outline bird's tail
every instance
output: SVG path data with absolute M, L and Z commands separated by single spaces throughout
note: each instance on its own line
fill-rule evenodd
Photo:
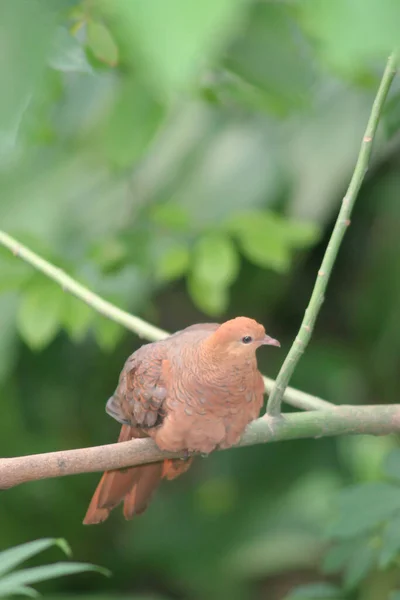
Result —
M 102 477 L 96 489 L 89 506 L 83 522 L 85 524 L 97 524 L 106 520 L 113 509 L 123 501 L 123 512 L 126 519 L 132 519 L 135 514 L 140 514 L 147 508 L 153 493 L 159 485 L 162 478 L 173 479 L 188 470 L 193 459 L 185 461 L 179 459 L 171 460 L 167 459 L 161 462 L 105 472 Z M 118 442 L 128 441 L 137 436 L 136 431 L 127 425 L 122 425 Z

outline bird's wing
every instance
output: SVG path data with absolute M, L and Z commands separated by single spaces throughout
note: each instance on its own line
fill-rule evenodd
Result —
M 207 332 L 212 333 L 218 329 L 220 325 L 219 323 L 199 323 L 187 327 L 187 328 L 178 331 L 171 335 L 170 338 L 174 338 L 180 335 L 192 332 Z
M 128 358 L 121 373 L 118 385 L 114 394 L 107 402 L 106 410 L 108 414 L 121 423 L 140 428 L 147 429 L 159 425 L 162 421 L 164 414 L 163 406 L 167 396 L 167 391 L 163 375 L 163 371 L 168 363 L 166 359 L 166 349 L 164 343 L 154 343 L 142 347 Z

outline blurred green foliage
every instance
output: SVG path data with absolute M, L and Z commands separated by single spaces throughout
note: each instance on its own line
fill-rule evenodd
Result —
M 109 572 L 105 569 L 88 564 L 69 562 L 60 562 L 49 565 L 25 568 L 14 570 L 26 561 L 53 546 L 57 546 L 60 549 L 70 558 L 72 551 L 64 539 L 53 539 L 49 538 L 26 543 L 0 552 L 0 597 L 20 596 L 35 597 L 39 595 L 35 589 L 30 584 L 53 579 L 62 576 L 91 571 L 96 571 L 105 575 L 109 575 Z
M 1 0 L 0 5 L 0 84 L 0 227 L 112 302 L 172 331 L 194 322 L 246 314 L 262 321 L 287 350 L 301 320 L 340 200 L 349 178 L 386 56 L 398 40 L 399 0 L 307 0 L 279 1 L 203 0 L 199 3 L 169 0 Z M 345 587 L 347 599 L 385 600 L 399 585 L 398 461 L 393 453 L 385 468 L 393 483 L 384 480 L 380 463 L 397 445 L 396 438 L 304 440 L 224 452 L 198 462 L 188 474 L 162 489 L 146 514 L 129 524 L 117 513 L 104 525 L 86 529 L 80 524 L 97 479 L 96 475 L 37 482 L 0 493 L 0 541 L 3 548 L 45 536 L 66 537 L 76 550 L 77 559 L 107 566 L 115 576 L 108 581 L 85 577 L 46 583 L 40 590 L 76 598 L 90 592 L 108 600 L 122 594 L 137 598 L 282 598 L 297 586 L 297 597 L 333 597 Z M 1 455 L 18 455 L 111 442 L 117 437 L 118 426 L 104 414 L 104 403 L 114 389 L 123 361 L 141 342 L 63 291 L 4 250 L 0 251 L 0 339 Z M 399 159 L 400 83 L 396 80 L 379 133 L 372 164 L 338 262 L 315 335 L 296 372 L 293 385 L 337 403 L 398 402 L 400 332 L 399 301 Z M 260 366 L 270 376 L 276 375 L 282 353 L 260 353 Z M 339 490 L 346 484 L 353 486 L 339 495 L 339 516 L 334 520 Z

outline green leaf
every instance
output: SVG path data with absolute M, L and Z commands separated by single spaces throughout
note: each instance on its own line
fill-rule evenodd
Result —
M 40 595 L 35 589 L 28 586 L 23 586 L 19 587 L 13 588 L 12 595 L 21 595 L 26 596 L 32 598 L 36 598 L 40 596 Z
M 101 61 L 112 67 L 118 65 L 119 53 L 118 48 L 109 30 L 104 24 L 97 22 L 89 21 L 87 28 L 87 42 L 88 46 L 96 58 Z
M 400 514 L 388 522 L 385 527 L 382 538 L 379 560 L 379 568 L 387 568 L 394 560 L 400 552 Z
M 73 295 L 69 294 L 65 296 L 62 318 L 62 323 L 70 337 L 75 342 L 79 342 L 83 340 L 89 328 L 89 327 L 95 316 L 94 310 L 81 300 L 77 299 Z
M 65 27 L 59 27 L 53 43 L 53 48 L 48 60 L 49 65 L 55 70 L 63 72 L 88 73 L 93 73 L 93 70 L 88 61 L 83 48 L 76 37 L 71 34 Z
M 156 268 L 156 277 L 162 281 L 169 281 L 180 278 L 187 272 L 190 261 L 190 253 L 186 245 L 176 243 L 171 247 L 167 249 L 157 261 Z
M 11 253 L 0 251 L 0 292 L 15 290 L 20 290 L 21 288 L 28 280 L 32 275 L 32 269 L 27 264 L 13 256 Z
M 102 350 L 106 352 L 111 352 L 122 338 L 126 330 L 119 324 L 107 318 L 99 317 L 95 322 L 93 326 L 94 334 L 96 340 Z
M 60 327 L 65 299 L 65 294 L 57 284 L 41 276 L 37 276 L 28 286 L 24 291 L 17 315 L 17 325 L 19 333 L 26 343 L 34 350 L 40 350 L 49 344 L 56 335 Z
M 345 568 L 343 585 L 345 589 L 349 591 L 355 588 L 366 576 L 375 564 L 378 551 L 370 544 L 364 544 L 364 546 L 360 548 L 358 552 L 352 555 Z
M 25 561 L 51 547 L 58 546 L 67 556 L 71 556 L 71 549 L 65 540 L 61 538 L 46 538 L 38 540 L 20 545 L 14 547 L 0 552 L 0 574 L 1 576 L 18 566 Z
M 372 61 L 376 59 L 385 59 L 398 44 L 398 24 L 400 20 L 400 3 L 392 0 L 364 0 L 337 0 L 330 2 L 323 0 L 306 0 L 298 4 L 299 14 L 306 29 L 318 42 L 320 50 L 330 63 L 334 64 L 343 69 L 359 69 L 365 61 Z
M 322 565 L 322 572 L 329 575 L 337 573 L 345 569 L 344 568 L 355 554 L 359 552 L 368 542 L 368 538 L 361 538 L 346 540 L 342 542 L 336 543 L 327 551 L 324 557 Z
M 190 226 L 190 220 L 189 215 L 186 209 L 179 205 L 168 202 L 154 205 L 150 211 L 150 219 L 155 225 L 179 232 L 184 232 L 188 230 Z
M 14 572 L 0 579 L 0 596 L 7 596 L 14 593 L 29 584 L 41 582 L 63 576 L 86 572 L 97 572 L 106 576 L 110 574 L 108 570 L 91 564 L 69 562 L 59 562 L 54 564 L 30 568 Z
M 141 82 L 131 78 L 125 79 L 119 90 L 115 101 L 104 127 L 102 135 L 102 150 L 114 166 L 121 168 L 126 168 L 131 166 L 142 156 L 161 124 L 164 114 L 164 108 L 145 87 Z
M 14 128 L 18 129 L 22 113 L 26 110 L 28 104 L 42 76 L 46 66 L 46 59 L 50 49 L 58 17 L 58 12 L 61 7 L 59 2 L 51 3 L 38 0 L 14 0 L 10 2 L 0 2 L 0 37 L 2 41 L 2 54 L 7 59 L 0 62 L 0 78 L 2 92 L 0 98 L 0 131 L 6 131 L 11 133 Z M 25 49 L 24 54 L 21 58 L 21 48 Z
M 330 534 L 334 537 L 343 539 L 366 533 L 389 519 L 395 514 L 400 511 L 400 488 L 390 484 L 381 482 L 377 483 L 368 482 L 364 484 L 351 487 L 345 490 L 340 494 L 339 501 L 339 517 L 333 524 L 330 529 Z
M 316 243 L 320 237 L 320 228 L 315 223 L 298 221 L 285 220 L 282 224 L 284 233 L 290 246 L 295 249 L 300 249 L 307 248 Z
M 200 238 L 193 250 L 192 271 L 195 279 L 198 280 L 211 287 L 215 286 L 221 288 L 229 286 L 237 277 L 239 269 L 239 257 L 236 249 L 231 239 L 226 235 L 222 233 L 217 233 L 213 234 L 208 234 Z
M 242 13 L 242 3 L 238 0 L 202 0 L 202 2 L 182 2 L 182 0 L 154 0 L 150 2 L 146 0 L 115 0 L 111 2 L 104 0 L 101 4 L 104 10 L 114 21 L 125 46 L 128 50 L 131 59 L 162 93 L 170 94 L 187 86 L 196 75 L 200 67 L 220 49 L 224 47 L 236 24 L 237 17 Z
M 389 600 L 400 600 L 400 591 L 396 591 L 396 590 L 392 592 L 389 597 Z
M 384 461 L 382 468 L 384 474 L 388 477 L 400 480 L 400 449 L 393 449 L 387 456 Z
M 338 587 L 328 583 L 323 582 L 319 583 L 315 583 L 296 587 L 296 588 L 289 593 L 289 595 L 285 596 L 284 600 L 302 600 L 321 600 L 326 599 L 339 600 L 344 597 L 341 591 Z
M 290 266 L 290 248 L 287 238 L 283 229 L 281 219 L 272 213 L 259 211 L 250 211 L 238 214 L 226 224 L 228 229 L 237 238 L 244 255 L 252 262 L 262 267 L 268 267 L 279 272 L 286 272 Z
M 283 3 L 267 2 L 255 4 L 245 30 L 235 41 L 226 58 L 225 62 L 228 68 L 243 80 L 254 86 L 253 90 L 236 84 L 236 90 L 248 95 L 253 103 L 256 99 L 255 91 L 260 90 L 258 103 L 267 104 L 269 109 L 279 115 L 284 115 L 291 110 L 296 110 L 310 103 L 312 86 L 315 78 L 313 64 L 309 57 L 309 48 L 293 17 L 292 8 Z M 261 61 L 261 56 L 270 57 Z
M 228 306 L 229 300 L 228 290 L 225 286 L 221 286 L 212 282 L 206 282 L 198 278 L 193 274 L 191 274 L 187 281 L 189 293 L 195 305 L 206 314 L 212 316 L 218 316 L 224 312 Z

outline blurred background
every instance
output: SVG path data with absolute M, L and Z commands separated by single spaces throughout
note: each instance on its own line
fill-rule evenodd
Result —
M 201 0 L 0 0 L 0 227 L 116 305 L 172 332 L 198 321 L 223 320 L 241 314 L 258 319 L 282 344 L 282 350 L 260 352 L 260 369 L 273 378 L 299 327 L 330 232 L 353 169 L 368 116 L 388 53 L 399 42 L 400 6 L 399 0 Z M 398 443 L 394 436 L 290 441 L 222 452 L 197 462 L 185 476 L 162 487 L 146 514 L 127 524 L 118 509 L 102 526 L 83 527 L 81 522 L 99 476 L 95 474 L 30 483 L 0 494 L 0 549 L 43 537 L 66 537 L 77 559 L 105 566 L 114 573 L 110 580 L 90 573 L 40 586 L 47 596 L 144 599 L 148 600 L 214 598 L 282 600 L 297 585 L 320 583 L 297 597 L 385 600 L 397 586 L 400 539 L 398 471 L 393 457 Z M 9 456 L 73 448 L 116 441 L 119 427 L 103 411 L 126 357 L 141 344 L 137 337 L 99 315 L 6 251 L 0 250 L 0 453 Z M 400 82 L 396 80 L 385 108 L 371 163 L 313 338 L 294 375 L 292 385 L 337 404 L 398 402 L 400 339 L 400 167 Z M 392 492 L 389 513 L 373 513 L 384 495 Z M 386 561 L 377 553 L 386 548 Z

